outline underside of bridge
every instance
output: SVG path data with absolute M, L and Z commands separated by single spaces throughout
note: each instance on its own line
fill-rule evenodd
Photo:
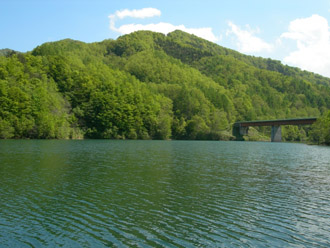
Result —
M 271 126 L 271 142 L 281 142 L 282 140 L 281 125 L 311 125 L 318 119 L 313 117 L 313 118 L 288 119 L 282 120 L 272 120 L 254 121 L 240 122 L 236 122 L 233 126 L 233 134 L 236 138 L 236 140 L 240 140 L 243 141 L 244 139 L 243 135 L 244 136 L 248 135 L 248 131 L 250 126 Z

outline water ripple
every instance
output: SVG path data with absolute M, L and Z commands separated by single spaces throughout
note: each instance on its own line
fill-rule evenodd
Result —
M 289 144 L 234 142 L 96 141 L 0 141 L 0 198 L 0 247 L 7 247 L 133 247 L 318 247 L 330 247 L 330 200 L 328 196 L 330 189 L 330 149 L 323 147 Z

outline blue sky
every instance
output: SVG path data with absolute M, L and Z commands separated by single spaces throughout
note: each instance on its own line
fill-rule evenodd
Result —
M 330 17 L 330 0 L 275 0 L 233 0 L 229 1 L 193 0 L 179 0 L 153 1 L 143 0 L 139 1 L 127 0 L 116 1 L 111 0 L 0 0 L 0 48 L 9 48 L 23 52 L 28 51 L 45 42 L 54 41 L 66 38 L 70 38 L 87 42 L 101 41 L 105 39 L 115 39 L 119 36 L 140 29 L 148 29 L 165 33 L 175 29 L 180 29 L 197 35 L 223 46 L 234 49 L 246 54 L 265 57 L 280 60 L 284 63 L 321 74 L 330 77 L 330 33 L 329 29 Z

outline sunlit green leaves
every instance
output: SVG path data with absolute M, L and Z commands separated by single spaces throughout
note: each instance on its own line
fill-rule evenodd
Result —
M 330 79 L 283 65 L 278 61 L 247 56 L 212 43 L 181 31 L 175 31 L 166 36 L 162 34 L 148 31 L 140 31 L 112 40 L 89 44 L 68 39 L 41 45 L 30 53 L 4 52 L 0 57 L 0 138 L 84 138 L 148 139 L 231 139 L 231 125 L 238 120 L 269 119 L 320 116 L 330 108 Z M 313 128 L 312 139 L 320 143 L 327 143 L 327 117 L 323 117 Z M 308 134 L 308 128 L 289 127 L 283 129 L 283 137 L 287 140 L 304 140 Z M 264 128 L 259 128 L 259 132 L 266 132 Z

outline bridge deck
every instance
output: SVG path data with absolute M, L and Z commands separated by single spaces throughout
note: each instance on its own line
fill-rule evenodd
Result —
M 251 121 L 241 122 L 237 122 L 233 125 L 242 127 L 255 126 L 271 126 L 290 125 L 307 125 L 312 124 L 318 119 L 313 117 L 314 118 L 305 118 L 293 119 L 273 120 L 269 120 Z

